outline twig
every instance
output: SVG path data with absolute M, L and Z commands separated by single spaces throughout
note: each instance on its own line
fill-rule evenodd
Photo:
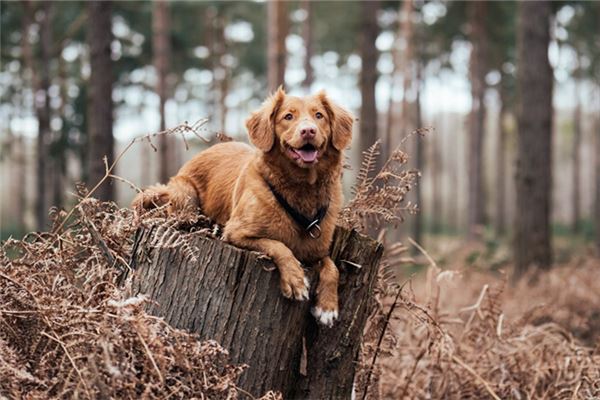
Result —
M 478 380 L 483 384 L 485 388 L 492 397 L 495 400 L 500 400 L 500 398 L 493 390 L 490 386 L 488 382 L 484 379 L 474 370 L 457 357 L 458 356 L 453 355 L 451 359 L 461 366 L 470 373 Z
M 433 258 L 427 253 L 425 249 L 414 240 L 410 237 L 408 237 L 408 241 L 420 251 L 426 258 L 429 262 L 431 266 L 438 268 L 437 264 Z
M 192 126 L 186 123 L 181 124 L 173 128 L 156 133 L 133 138 L 129 143 L 117 156 L 113 162 L 109 166 L 106 157 L 104 158 L 105 168 L 105 175 L 100 180 L 80 201 L 80 202 L 90 197 L 111 175 L 114 169 L 127 151 L 137 142 L 145 140 L 150 141 L 150 137 L 165 135 L 188 131 L 192 132 L 196 136 L 206 141 L 197 131 L 207 120 L 203 119 L 198 121 Z M 67 221 L 77 207 L 75 205 L 63 219 L 60 225 L 55 229 L 53 233 L 60 233 Z
M 164 379 L 162 374 L 149 348 L 140 333 L 137 329 L 136 332 L 152 364 L 158 375 L 159 379 L 161 383 L 164 383 Z
M 403 289 L 407 282 L 409 282 L 412 276 L 404 282 L 398 289 L 396 295 L 392 304 L 385 318 L 384 326 L 380 335 L 379 336 L 377 344 L 375 351 L 369 370 L 365 384 L 362 400 L 365 400 L 367 395 L 370 384 L 371 379 L 373 370 L 380 351 L 383 340 L 391 319 L 392 314 L 397 305 Z
M 475 316 L 478 312 L 486 292 L 487 292 L 489 286 L 486 283 L 482 289 L 478 299 L 474 305 L 467 307 L 463 308 L 458 312 L 464 312 L 473 310 L 466 324 L 462 334 L 461 337 L 467 332 Z
M 80 380 L 84 387 L 88 396 L 90 398 L 90 394 L 89 389 L 83 377 L 81 372 L 78 368 L 75 362 L 68 351 L 65 345 L 58 337 L 54 337 L 42 331 L 41 334 L 57 342 L 62 348 L 65 354 L 78 375 L 80 379 Z
M 422 349 L 415 359 L 412 369 L 409 375 L 407 376 L 405 385 L 404 386 L 402 393 L 399 397 L 399 399 L 404 399 L 405 396 L 413 376 L 414 376 L 417 366 L 420 361 L 425 354 L 426 353 L 426 349 Z

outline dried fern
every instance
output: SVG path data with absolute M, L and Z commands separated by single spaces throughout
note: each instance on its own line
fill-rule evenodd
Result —
M 407 154 L 398 147 L 390 156 L 381 169 L 373 176 L 377 159 L 380 149 L 379 139 L 364 152 L 361 167 L 357 174 L 356 182 L 352 189 L 354 197 L 342 210 L 339 217 L 340 224 L 351 229 L 355 229 L 360 232 L 365 233 L 371 228 L 378 230 L 384 225 L 391 225 L 396 226 L 403 221 L 406 213 L 413 214 L 418 211 L 418 207 L 410 202 L 405 202 L 407 194 L 417 182 L 420 175 L 420 171 L 404 169 L 408 159 Z

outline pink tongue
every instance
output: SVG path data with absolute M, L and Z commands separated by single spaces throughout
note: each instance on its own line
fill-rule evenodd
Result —
M 295 152 L 299 155 L 304 162 L 314 162 L 317 156 L 317 150 L 307 150 L 297 149 Z

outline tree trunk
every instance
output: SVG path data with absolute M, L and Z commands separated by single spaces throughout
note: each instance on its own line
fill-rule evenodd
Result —
M 390 94 L 388 100 L 383 153 L 386 157 L 389 157 L 403 136 L 407 134 L 406 130 L 409 111 L 409 105 L 407 94 L 412 83 L 412 76 L 411 65 L 413 58 L 413 50 L 414 46 L 413 33 L 413 25 L 412 16 L 413 4 L 412 0 L 401 2 L 398 12 L 398 31 L 394 40 L 393 46 L 391 51 L 392 55 L 393 68 L 391 76 Z M 397 81 L 399 81 L 399 74 L 402 78 L 403 92 L 400 120 L 397 128 L 395 127 L 396 117 L 396 105 L 393 99 Z M 400 47 L 401 39 L 404 43 L 404 48 Z
M 552 106 L 553 74 L 548 57 L 548 48 L 550 40 L 550 22 L 551 6 L 550 1 L 518 2 L 519 12 L 517 39 L 518 66 L 517 85 L 519 98 L 518 107 L 518 155 L 516 181 L 517 195 L 514 252 L 517 275 L 522 274 L 529 267 L 533 265 L 549 269 L 552 260 L 550 223 L 551 207 L 552 161 L 552 126 L 553 110 Z
M 154 65 L 157 76 L 157 80 L 156 91 L 159 97 L 160 132 L 166 130 L 165 111 L 165 107 L 168 96 L 167 79 L 171 49 L 170 48 L 170 26 L 169 5 L 166 0 L 156 0 L 153 5 L 152 21 L 153 37 L 153 53 Z M 172 158 L 170 157 L 172 144 L 168 135 L 160 135 L 158 140 L 159 158 L 159 181 L 166 183 L 172 174 L 170 163 Z
M 443 144 L 441 135 L 442 119 L 439 114 L 435 119 L 434 128 L 437 130 L 429 137 L 429 160 L 427 161 L 429 168 L 431 180 L 431 205 L 429 214 L 431 219 L 431 233 L 437 234 L 441 233 L 444 216 L 444 208 L 442 199 L 444 190 L 442 182 L 442 172 L 444 163 L 443 152 L 440 151 L 440 146 Z
M 580 95 L 579 94 L 579 73 L 577 73 L 575 80 L 575 94 L 576 102 L 573 117 L 573 129 L 572 166 L 572 178 L 573 182 L 572 193 L 572 232 L 576 234 L 580 233 L 581 229 L 580 223 L 581 219 L 580 195 L 581 185 L 581 169 L 580 154 L 582 133 L 581 128 L 581 119 L 582 119 Z
M 90 49 L 90 57 L 91 71 L 89 88 L 90 88 L 89 122 L 88 127 L 89 140 L 88 145 L 88 183 L 92 186 L 96 185 L 105 174 L 105 166 L 103 158 L 107 156 L 108 164 L 112 163 L 114 155 L 112 87 L 113 83 L 111 51 L 112 32 L 111 27 L 111 15 L 112 3 L 108 1 L 99 1 L 95 0 L 88 3 L 89 25 L 87 38 Z M 114 187 L 110 182 L 106 182 L 98 188 L 94 196 L 102 200 L 114 200 Z
M 378 139 L 377 116 L 377 112 L 375 94 L 375 88 L 377 80 L 377 68 L 378 52 L 375 46 L 375 42 L 379 32 L 377 17 L 377 12 L 379 8 L 379 1 L 362 1 L 362 24 L 360 44 L 360 54 L 362 61 L 362 66 L 360 76 L 360 86 L 362 103 L 360 113 L 360 131 L 358 139 L 359 149 L 361 153 L 370 147 Z M 381 167 L 381 161 L 379 161 L 377 168 Z
M 18 183 L 16 191 L 16 223 L 20 230 L 20 232 L 24 234 L 29 231 L 28 227 L 26 225 L 26 220 L 25 215 L 27 211 L 27 186 L 28 182 L 27 165 L 27 145 L 26 141 L 22 135 L 16 135 L 14 144 L 15 148 L 14 155 L 14 164 L 17 170 L 15 178 Z
M 39 82 L 36 78 L 37 74 L 33 72 L 35 94 L 34 99 L 36 114 L 38 121 L 37 155 L 36 216 L 38 231 L 46 230 L 48 223 L 49 193 L 48 186 L 49 141 L 51 136 L 50 123 L 50 110 L 48 89 L 50 85 L 50 66 L 52 50 L 52 20 L 54 5 L 51 1 L 43 2 L 43 16 L 40 26 L 40 33 L 41 55 L 39 71 Z M 33 8 L 26 2 L 25 14 L 32 13 L 24 16 L 27 33 L 32 22 Z M 30 67 L 34 72 L 36 68 L 33 64 L 33 54 L 29 45 L 24 50 L 25 58 L 30 58 Z
M 506 98 L 501 93 L 500 98 L 500 109 L 498 117 L 498 145 L 496 163 L 496 235 L 499 237 L 503 236 L 506 232 L 506 172 L 507 134 L 505 126 L 506 108 Z
M 412 20 L 413 0 L 406 0 L 402 2 L 402 15 L 401 30 L 405 45 L 401 65 L 401 71 L 403 78 L 402 112 L 399 127 L 400 138 L 405 137 L 411 128 L 411 103 L 409 97 L 409 93 L 413 87 L 414 81 L 413 63 L 414 53 L 413 24 Z
M 133 292 L 147 294 L 153 301 L 148 307 L 150 313 L 163 317 L 171 325 L 198 333 L 200 339 L 214 339 L 229 350 L 231 363 L 246 363 L 249 367 L 241 376 L 239 386 L 256 396 L 270 390 L 281 391 L 286 398 L 350 398 L 360 342 L 373 292 L 373 286 L 383 248 L 378 242 L 354 232 L 338 228 L 332 245 L 331 254 L 340 270 L 340 317 L 333 329 L 318 326 L 309 312 L 310 303 L 287 300 L 280 294 L 279 277 L 272 263 L 254 252 L 249 252 L 197 233 L 191 235 L 189 242 L 199 259 L 191 261 L 182 248 L 161 249 L 153 246 L 156 227 L 141 228 L 136 235 L 131 266 L 136 270 L 133 280 Z M 313 288 L 317 285 L 313 271 L 307 271 Z M 343 260 L 362 265 L 358 269 Z
M 599 258 L 600 256 L 600 110 L 598 110 L 596 121 L 595 143 L 596 147 L 595 157 L 596 159 L 596 191 L 594 212 L 596 224 L 596 241 Z M 600 96 L 600 82 L 598 82 L 598 92 Z M 597 9 L 600 10 L 600 5 Z
M 288 26 L 287 3 L 282 0 L 273 0 L 268 2 L 267 6 L 268 10 L 268 47 L 267 51 L 268 57 L 268 88 L 269 92 L 273 92 L 281 85 L 285 85 L 286 55 L 287 57 L 285 41 L 287 36 Z
M 413 227 L 413 239 L 418 243 L 422 243 L 423 213 L 423 204 L 421 179 L 418 177 L 417 184 L 413 189 L 415 192 L 415 201 L 420 211 L 414 216 Z M 422 128 L 421 92 L 421 66 L 419 62 L 417 62 L 417 72 L 415 77 L 416 85 L 415 114 L 415 121 L 416 129 Z M 417 135 L 415 142 L 415 167 L 421 174 L 423 171 L 425 162 L 424 151 L 424 145 L 423 138 Z M 414 250 L 418 251 L 415 246 Z
M 223 63 L 223 59 L 227 52 L 225 38 L 225 32 L 226 22 L 223 16 L 217 11 L 214 21 L 213 52 L 213 71 L 215 71 L 215 93 L 218 93 L 218 103 L 219 129 L 221 132 L 226 133 L 225 127 L 227 110 L 225 101 L 227 96 L 229 85 L 229 75 L 228 67 Z
M 302 0 L 301 5 L 306 14 L 306 16 L 302 23 L 302 33 L 305 49 L 304 67 L 305 77 L 302 85 L 309 93 L 314 79 L 314 73 L 311 62 L 313 54 L 313 44 L 312 21 L 313 17 L 312 12 L 313 5 L 311 0 Z
M 470 31 L 470 39 L 472 46 L 470 58 L 470 68 L 469 72 L 471 85 L 472 107 L 469 119 L 469 136 L 468 167 L 469 178 L 468 201 L 468 223 L 469 237 L 473 239 L 480 236 L 480 229 L 485 223 L 485 197 L 483 181 L 484 176 L 483 169 L 483 156 L 485 109 L 484 98 L 486 85 L 485 81 L 487 58 L 487 34 L 485 22 L 487 11 L 487 5 L 485 1 L 474 1 L 468 4 Z

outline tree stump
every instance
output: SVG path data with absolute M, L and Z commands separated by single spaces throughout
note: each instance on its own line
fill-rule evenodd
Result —
M 353 231 L 337 228 L 331 248 L 332 257 L 340 270 L 340 317 L 331 329 L 318 325 L 309 311 L 315 296 L 317 278 L 311 269 L 306 271 L 311 283 L 311 302 L 300 302 L 286 299 L 280 294 L 279 277 L 274 264 L 257 253 L 239 249 L 222 241 L 199 234 L 191 234 L 190 244 L 196 249 L 197 258 L 192 261 L 182 248 L 158 248 L 151 246 L 154 227 L 140 229 L 136 234 L 131 266 L 135 269 L 133 280 L 133 292 L 145 294 L 153 301 L 148 306 L 149 313 L 162 317 L 172 326 L 197 333 L 202 340 L 214 339 L 230 352 L 230 362 L 248 364 L 239 381 L 239 386 L 253 395 L 263 394 L 269 390 L 279 391 L 287 398 L 350 398 L 359 348 L 383 246 L 374 240 Z

